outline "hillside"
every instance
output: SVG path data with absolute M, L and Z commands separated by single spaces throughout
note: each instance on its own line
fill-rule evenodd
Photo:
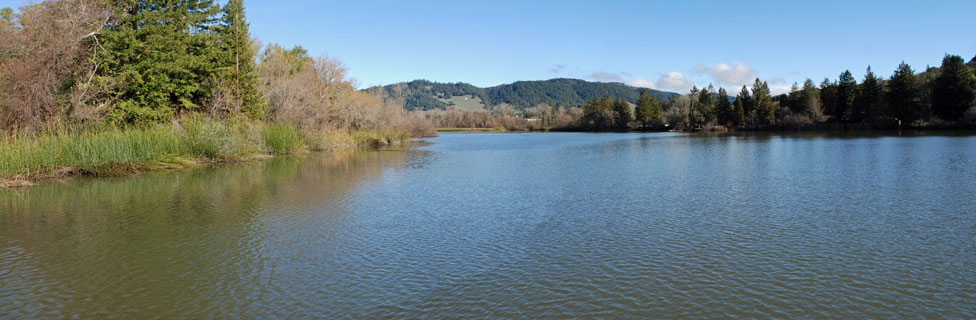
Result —
M 505 104 L 511 105 L 519 109 L 528 108 L 540 104 L 562 106 L 572 106 L 584 104 L 586 100 L 604 96 L 615 98 L 623 98 L 635 104 L 641 90 L 648 90 L 651 95 L 663 101 L 678 94 L 668 92 L 634 87 L 619 83 L 588 82 L 583 80 L 561 78 L 541 81 L 523 81 L 491 87 L 481 88 L 465 83 L 440 83 L 424 80 L 420 80 L 384 86 L 388 99 L 401 99 L 405 101 L 405 107 L 409 110 L 421 110 L 444 109 L 450 106 L 460 109 L 478 109 Z

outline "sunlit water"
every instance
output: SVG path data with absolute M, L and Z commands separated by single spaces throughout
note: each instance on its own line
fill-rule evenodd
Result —
M 348 154 L 317 154 L 191 170 L 147 174 L 133 178 L 52 180 L 30 188 L 0 190 L 0 318 L 303 318 L 475 318 L 492 317 L 519 318 L 715 318 L 734 317 L 835 318 L 976 317 L 976 136 L 819 135 L 702 136 L 664 133 L 638 134 L 547 133 L 543 134 L 445 134 L 419 149 Z

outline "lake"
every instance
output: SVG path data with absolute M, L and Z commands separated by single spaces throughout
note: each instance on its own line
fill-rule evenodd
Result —
M 976 136 L 944 134 L 793 134 L 695 135 L 675 133 L 476 133 L 459 133 L 428 139 L 432 144 L 408 150 L 349 153 L 321 153 L 120 178 L 50 180 L 28 188 L 0 190 L 0 318 L 512 318 L 721 318 L 732 317 L 833 318 L 974 318 L 976 310 Z

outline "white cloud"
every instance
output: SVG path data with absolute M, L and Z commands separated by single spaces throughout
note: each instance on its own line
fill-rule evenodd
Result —
M 735 61 L 731 66 L 724 63 L 720 63 L 710 67 L 702 66 L 700 65 L 696 67 L 696 72 L 709 74 L 712 79 L 719 85 L 735 86 L 739 86 L 750 83 L 756 78 L 753 68 L 746 63 Z
M 597 81 L 604 82 L 616 82 L 623 83 L 624 81 L 620 75 L 611 73 L 603 72 L 595 72 L 588 77 Z
M 654 89 L 655 87 L 654 83 L 640 76 L 634 76 L 631 80 L 626 83 L 629 85 L 635 87 L 647 88 Z
M 777 76 L 769 79 L 769 83 L 774 84 L 781 84 L 786 83 L 786 80 L 782 77 Z
M 562 64 L 556 64 L 552 66 L 551 66 L 549 70 L 551 73 L 556 74 L 560 74 L 566 67 L 566 65 Z
M 694 83 L 688 79 L 680 72 L 673 71 L 661 76 L 656 83 L 656 87 L 660 89 L 669 90 L 680 93 L 683 93 L 690 90 Z

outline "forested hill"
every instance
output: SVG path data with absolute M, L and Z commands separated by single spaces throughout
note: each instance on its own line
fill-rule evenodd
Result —
M 598 97 L 607 96 L 625 99 L 635 104 L 641 90 L 648 90 L 651 95 L 661 100 L 666 100 L 677 93 L 634 87 L 619 83 L 588 82 L 583 80 L 561 78 L 541 81 L 523 81 L 486 88 L 481 88 L 465 83 L 440 83 L 424 80 L 418 80 L 381 87 L 386 93 L 387 99 L 403 99 L 408 110 L 421 110 L 444 109 L 450 106 L 460 109 L 471 110 L 506 104 L 522 109 L 542 104 L 546 105 L 567 106 L 582 105 L 588 100 Z

